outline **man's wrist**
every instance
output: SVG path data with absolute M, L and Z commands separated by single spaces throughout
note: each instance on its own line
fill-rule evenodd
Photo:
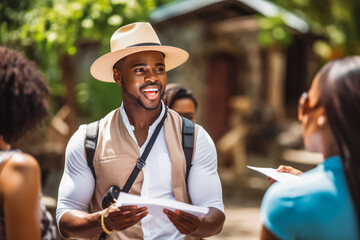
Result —
M 105 216 L 104 216 L 106 211 L 103 211 L 101 215 L 101 226 L 103 230 L 106 234 L 110 234 L 113 233 L 113 230 L 107 227 L 105 223 Z

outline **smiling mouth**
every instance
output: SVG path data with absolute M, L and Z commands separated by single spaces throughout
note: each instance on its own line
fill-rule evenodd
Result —
M 159 89 L 155 88 L 151 88 L 143 90 L 144 93 L 148 95 L 154 95 L 159 92 Z
M 151 100 L 155 100 L 158 96 L 159 90 L 158 88 L 149 88 L 142 90 L 142 91 L 147 98 Z

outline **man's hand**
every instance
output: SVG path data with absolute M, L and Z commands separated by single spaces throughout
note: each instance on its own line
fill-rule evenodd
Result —
M 148 208 L 144 207 L 139 208 L 136 206 L 128 206 L 116 207 L 114 202 L 110 207 L 105 210 L 104 217 L 104 222 L 106 227 L 110 230 L 123 230 L 137 223 L 148 214 L 147 209 Z
M 289 173 L 295 175 L 299 175 L 303 173 L 303 172 L 290 166 L 287 166 L 281 165 L 275 170 L 278 172 L 282 172 Z M 277 181 L 271 178 L 266 176 L 266 177 L 270 183 L 273 183 Z
M 164 209 L 163 211 L 178 230 L 180 233 L 185 234 L 190 234 L 194 232 L 198 229 L 201 224 L 201 220 L 200 218 L 196 216 L 183 211 L 178 210 L 172 211 L 168 209 Z

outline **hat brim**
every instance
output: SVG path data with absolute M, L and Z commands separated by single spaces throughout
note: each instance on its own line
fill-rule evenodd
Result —
M 151 51 L 157 51 L 162 52 L 165 56 L 164 60 L 166 72 L 181 65 L 188 59 L 189 55 L 185 50 L 179 48 L 168 46 L 139 46 L 137 47 L 132 47 L 111 52 L 100 57 L 91 65 L 90 72 L 93 77 L 100 81 L 107 82 L 115 82 L 113 78 L 113 67 L 116 62 L 121 59 L 127 56 L 138 52 Z

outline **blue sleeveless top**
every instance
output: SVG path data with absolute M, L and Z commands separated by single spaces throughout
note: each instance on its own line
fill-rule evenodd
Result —
M 263 199 L 261 207 L 261 218 L 263 223 L 266 228 L 278 237 L 282 239 L 316 239 L 337 240 L 342 239 L 351 240 L 360 239 L 358 224 L 358 218 L 352 198 L 348 188 L 340 157 L 338 155 L 328 158 L 314 169 L 303 174 L 298 179 L 282 183 L 274 183 L 267 191 Z

